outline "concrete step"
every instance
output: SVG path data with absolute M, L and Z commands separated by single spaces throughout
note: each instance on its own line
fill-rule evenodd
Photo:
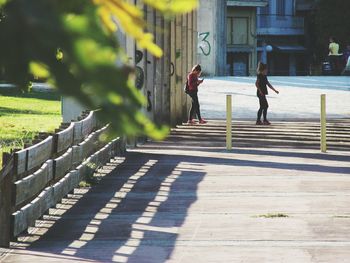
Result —
M 267 148 L 285 148 L 316 149 L 320 147 L 320 123 L 314 120 L 306 121 L 277 121 L 269 126 L 258 126 L 252 121 L 233 121 L 232 126 L 232 135 L 234 147 Z M 208 124 L 202 125 L 188 125 L 184 124 L 172 129 L 172 134 L 168 137 L 167 144 L 176 143 L 183 140 L 187 145 L 194 145 L 192 146 L 203 145 L 217 147 L 224 147 L 226 139 L 226 122 L 223 120 L 209 120 Z M 339 119 L 337 120 L 330 120 L 327 125 L 327 145 L 329 150 L 333 150 L 346 151 L 350 150 L 350 119 Z

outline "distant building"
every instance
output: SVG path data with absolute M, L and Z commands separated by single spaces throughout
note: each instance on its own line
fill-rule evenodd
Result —
M 307 67 L 307 74 L 313 75 L 316 74 L 316 75 L 322 73 L 318 69 L 318 67 L 314 60 L 313 55 L 315 52 L 314 48 L 315 44 L 315 32 L 312 32 L 314 25 L 314 12 L 313 12 L 316 7 L 318 0 L 296 0 L 295 9 L 296 7 L 296 15 L 304 18 L 304 45 L 306 49 L 305 59 L 305 63 Z
M 200 7 L 198 11 L 198 61 L 202 64 L 205 71 L 208 75 L 223 75 L 244 76 L 255 75 L 256 67 L 266 45 L 271 45 L 272 51 L 267 54 L 267 61 L 269 65 L 269 71 L 271 75 L 308 75 L 310 61 L 308 49 L 309 49 L 311 40 L 307 38 L 307 17 L 313 7 L 315 0 L 200 0 Z M 225 21 L 221 18 L 225 14 Z
M 258 57 L 260 57 L 264 44 L 271 45 L 273 49 L 268 54 L 269 71 L 271 75 L 288 75 L 292 76 L 297 75 L 306 75 L 307 73 L 306 52 L 307 50 L 305 46 L 305 30 L 304 17 L 296 15 L 296 0 L 269 0 L 269 3 L 266 7 L 258 8 L 257 13 L 257 27 Z
M 256 7 L 267 5 L 267 0 L 247 0 L 243 1 L 223 0 L 200 0 L 200 5 L 198 11 L 198 48 L 197 52 L 198 62 L 202 64 L 204 73 L 208 75 L 245 75 L 254 74 L 257 61 L 256 54 Z
M 255 75 L 258 60 L 257 55 L 257 8 L 263 7 L 267 6 L 268 2 L 267 0 L 253 1 L 241 1 L 227 0 L 226 35 L 227 52 L 226 65 L 226 71 L 227 75 L 244 76 Z

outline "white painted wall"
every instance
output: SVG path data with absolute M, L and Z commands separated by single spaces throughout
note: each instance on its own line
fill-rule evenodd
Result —
M 212 76 L 215 75 L 224 75 L 226 71 L 226 7 L 227 5 L 226 0 L 200 0 L 200 5 L 198 11 L 197 21 L 198 35 L 198 40 L 197 57 L 198 63 L 202 65 L 203 71 L 204 73 Z
M 210 75 L 215 75 L 216 57 L 216 51 L 215 44 L 217 36 L 216 37 L 215 26 L 216 20 L 215 16 L 216 12 L 216 0 L 200 0 L 200 5 L 198 11 L 198 23 L 197 21 L 198 29 L 198 46 L 197 51 L 198 59 L 198 63 L 202 65 L 203 72 Z
M 78 118 L 86 108 L 80 104 L 74 99 L 69 97 L 62 97 L 62 105 L 61 103 L 62 111 L 62 115 L 63 121 L 64 123 L 68 123 L 72 121 L 73 120 L 77 120 Z

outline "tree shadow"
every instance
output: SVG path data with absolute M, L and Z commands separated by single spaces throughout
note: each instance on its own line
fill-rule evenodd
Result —
M 184 223 L 189 208 L 197 199 L 197 186 L 206 174 L 198 169 L 193 170 L 182 166 L 180 162 L 186 162 L 190 159 L 179 156 L 172 159 L 167 158 L 163 155 L 136 153 L 129 153 L 125 161 L 109 174 L 103 178 L 99 184 L 91 188 L 89 192 L 84 195 L 36 241 L 30 244 L 27 250 L 29 255 L 46 253 L 48 261 L 67 256 L 82 259 L 106 262 L 164 262 L 169 258 L 174 247 L 178 236 L 176 229 Z
M 179 229 L 184 223 L 187 217 L 189 208 L 196 202 L 198 186 L 206 174 L 205 169 L 206 164 L 223 165 L 230 169 L 234 167 L 247 167 L 266 168 L 284 170 L 296 170 L 302 172 L 312 172 L 342 174 L 350 174 L 350 167 L 345 167 L 303 163 L 288 163 L 221 158 L 184 155 L 175 155 L 153 154 L 132 152 L 128 154 L 126 160 L 108 175 L 103 178 L 101 182 L 84 195 L 44 234 L 27 248 L 28 254 L 34 253 L 45 254 L 48 261 L 70 256 L 80 260 L 107 262 L 152 262 L 159 263 L 164 262 L 170 258 L 179 237 Z M 261 154 L 276 154 L 267 151 Z M 250 154 L 255 151 L 241 152 Z M 191 167 L 196 167 L 192 171 Z

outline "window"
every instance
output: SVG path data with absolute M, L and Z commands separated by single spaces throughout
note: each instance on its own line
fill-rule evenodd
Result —
M 285 0 L 276 0 L 276 14 L 280 16 L 284 16 L 286 13 L 286 11 Z
M 233 37 L 232 35 L 233 44 L 237 45 L 241 45 L 248 44 L 248 29 L 249 21 L 247 17 L 237 17 L 232 19 Z
M 232 19 L 234 18 L 230 17 L 227 17 L 227 44 L 229 45 L 233 44 L 232 37 L 233 33 L 232 24 Z
M 244 45 L 248 44 L 249 21 L 249 17 L 227 17 L 227 45 Z

